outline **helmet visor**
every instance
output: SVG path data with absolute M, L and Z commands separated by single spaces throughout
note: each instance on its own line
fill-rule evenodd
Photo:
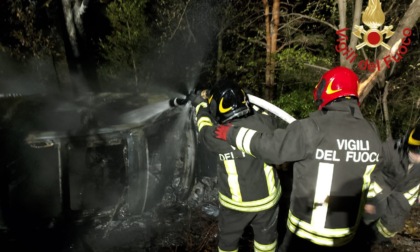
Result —
M 222 106 L 226 108 L 231 107 L 234 109 L 241 106 L 246 103 L 246 100 L 245 95 L 242 91 L 242 90 L 234 92 L 233 90 L 229 90 L 223 94 L 223 102 Z
M 420 146 L 418 146 L 408 145 L 408 150 L 413 153 L 418 154 L 420 154 Z

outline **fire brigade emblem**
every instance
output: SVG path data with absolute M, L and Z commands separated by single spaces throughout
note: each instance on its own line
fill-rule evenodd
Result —
M 395 33 L 392 31 L 393 25 L 382 27 L 384 28 L 381 30 L 378 29 L 384 24 L 385 19 L 385 15 L 381 8 L 381 4 L 379 0 L 369 0 L 368 5 L 362 15 L 362 22 L 370 28 L 366 31 L 362 25 L 355 25 L 354 27 L 353 34 L 360 39 L 363 39 L 363 42 L 358 44 L 356 47 L 357 51 L 367 45 L 367 46 L 374 48 L 382 46 L 389 50 L 390 48 L 383 40 L 383 34 L 387 40 L 389 38 Z

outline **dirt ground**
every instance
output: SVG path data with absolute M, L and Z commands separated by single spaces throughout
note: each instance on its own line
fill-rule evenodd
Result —
M 177 248 L 170 248 L 159 250 L 160 251 L 198 251 L 209 252 L 216 251 L 217 243 L 217 220 L 211 220 L 205 215 L 201 213 L 197 213 L 197 215 L 192 217 L 192 220 L 195 224 L 195 228 L 191 228 L 186 234 L 186 244 L 181 250 L 177 250 Z M 416 204 L 412 209 L 412 213 L 410 217 L 406 222 L 405 229 L 387 242 L 376 245 L 371 248 L 371 252 L 413 252 L 420 251 L 420 205 Z M 252 241 L 252 230 L 246 230 L 243 238 L 240 242 L 240 251 L 245 252 L 251 252 L 253 244 Z
M 410 218 L 406 222 L 405 229 L 394 237 L 387 243 L 378 245 L 372 248 L 371 252 L 409 252 L 420 251 L 420 204 L 417 204 L 412 207 Z
M 207 186 L 197 187 L 193 188 L 201 193 L 189 198 L 187 201 L 178 201 L 168 194 L 164 201 L 156 207 L 140 215 L 130 215 L 125 206 L 98 212 L 89 212 L 79 213 L 83 216 L 76 216 L 69 222 L 60 223 L 59 221 L 48 224 L 52 227 L 41 230 L 21 230 L 15 233 L 0 233 L 0 251 L 11 252 L 15 251 L 50 252 L 176 252 L 188 251 L 195 252 L 210 252 L 217 251 L 217 237 L 218 233 L 217 220 L 218 208 L 214 183 L 207 182 Z M 406 222 L 405 229 L 387 242 L 370 248 L 372 252 L 409 252 L 420 251 L 420 205 L 416 204 L 412 209 L 412 214 Z M 252 229 L 248 228 L 240 241 L 239 252 L 249 252 L 253 251 Z
M 198 252 L 213 252 L 217 251 L 217 217 L 209 215 L 208 206 L 215 207 L 214 202 L 208 202 L 204 205 L 197 206 L 194 208 L 186 208 L 182 205 L 174 206 L 157 210 L 153 217 L 156 221 L 152 221 L 148 224 L 154 223 L 153 228 L 146 229 L 151 241 L 139 248 L 138 237 L 147 237 L 143 234 L 137 233 L 137 238 L 126 244 L 110 247 L 106 250 L 98 249 L 101 247 L 96 247 L 91 240 L 90 245 L 93 251 L 120 252 L 148 251 L 165 252 L 185 251 Z M 370 249 L 373 252 L 409 252 L 420 251 L 420 205 L 416 204 L 412 209 L 412 213 L 406 224 L 405 229 L 387 242 L 376 245 Z M 239 252 L 253 252 L 253 246 L 252 231 L 249 227 L 245 231 L 239 245 Z M 121 237 L 121 232 L 118 236 L 118 229 L 115 229 L 109 233 L 108 240 L 120 239 L 116 237 Z M 99 243 L 103 246 L 103 239 L 99 239 Z M 126 240 L 129 236 L 124 231 Z

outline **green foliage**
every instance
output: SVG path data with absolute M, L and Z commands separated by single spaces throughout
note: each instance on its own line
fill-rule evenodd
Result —
M 303 118 L 308 116 L 310 112 L 316 108 L 313 103 L 312 92 L 314 87 L 318 81 L 323 71 L 312 66 L 323 67 L 327 69 L 331 67 L 332 63 L 330 59 L 328 58 L 317 56 L 304 48 L 300 47 L 301 48 L 288 48 L 281 51 L 277 56 L 279 68 L 277 73 L 278 87 L 280 90 L 278 99 L 274 101 L 274 103 L 297 118 Z
M 0 43 L 2 43 L 9 47 L 11 53 L 16 59 L 25 60 L 35 57 L 49 56 L 52 54 L 60 54 L 57 44 L 59 40 L 54 24 L 52 24 L 53 18 L 50 17 L 55 13 L 54 11 L 56 7 L 43 6 L 43 1 L 26 1 L 18 0 L 12 1 L 3 1 L 0 5 L 2 11 L 0 14 L 6 14 L 0 23 L 0 26 L 7 29 L 2 29 L 2 36 L 0 36 Z
M 288 75 L 286 74 L 302 73 L 303 70 L 308 69 L 308 65 L 314 65 L 327 68 L 331 67 L 332 63 L 331 59 L 326 58 L 317 56 L 312 53 L 304 48 L 293 47 L 295 48 L 288 48 L 283 50 L 276 56 L 279 63 L 279 70 L 284 74 Z M 306 74 L 302 75 L 293 75 L 296 76 L 303 76 L 303 77 L 307 76 Z
M 161 0 L 155 0 L 153 7 L 153 11 L 155 15 L 154 21 L 151 25 L 154 30 L 159 33 L 158 40 L 158 47 L 163 48 L 169 40 L 170 40 L 177 34 L 185 34 L 186 25 L 182 18 L 182 15 L 184 11 L 183 9 L 186 8 L 186 4 L 184 0 L 177 1 Z
M 100 75 L 107 81 L 119 79 L 123 75 L 128 76 L 127 83 L 128 86 L 137 85 L 136 80 L 137 75 L 141 74 L 141 69 L 137 69 L 140 59 L 149 50 L 149 29 L 146 24 L 146 19 L 145 8 L 148 0 L 133 0 L 129 1 L 117 0 L 109 4 L 106 9 L 106 14 L 113 30 L 111 35 L 107 36 L 105 40 L 100 43 L 102 55 L 106 63 L 99 69 Z
M 295 5 L 289 4 L 283 6 L 281 12 L 281 24 L 278 36 L 278 46 L 281 50 L 275 55 L 277 63 L 275 81 L 280 91 L 279 95 L 296 90 L 300 92 L 307 92 L 313 88 L 314 83 L 319 78 L 320 68 L 330 68 L 337 55 L 334 49 L 335 36 L 333 31 L 331 37 L 316 32 L 332 28 L 320 25 L 312 20 L 300 18 L 291 14 L 298 9 L 312 10 L 320 15 L 324 13 L 326 18 L 333 10 L 328 8 L 335 8 L 332 0 L 327 3 L 318 3 L 317 5 L 299 2 Z M 264 15 L 261 15 L 262 5 L 259 1 L 245 5 L 230 5 L 232 10 L 228 14 L 229 25 L 224 33 L 223 41 L 224 53 L 222 58 L 223 76 L 231 76 L 239 83 L 260 96 L 265 82 L 266 58 Z M 313 18 L 321 18 L 317 16 Z
M 232 79 L 253 92 L 257 93 L 259 89 L 264 82 L 265 60 L 265 49 L 262 45 L 264 39 L 263 34 L 264 25 L 264 20 L 261 14 L 262 4 L 260 1 L 248 1 L 234 0 L 232 1 L 218 1 L 217 10 L 218 17 L 215 22 L 217 26 L 218 32 L 217 36 L 222 38 L 222 48 L 220 62 L 217 62 L 221 72 L 222 78 L 228 78 Z M 217 64 L 215 61 L 213 67 Z
M 312 93 L 308 90 L 294 90 L 289 92 L 282 96 L 278 99 L 273 102 L 273 104 L 279 107 L 297 119 L 301 119 L 309 116 L 309 113 L 316 109 L 313 102 Z
M 334 0 L 324 0 L 322 1 L 298 1 L 301 5 L 302 3 L 304 8 L 302 11 L 303 14 L 309 14 L 309 15 L 322 21 L 326 21 L 330 22 L 334 24 L 336 22 L 333 22 L 339 20 L 338 13 L 338 9 L 337 2 Z

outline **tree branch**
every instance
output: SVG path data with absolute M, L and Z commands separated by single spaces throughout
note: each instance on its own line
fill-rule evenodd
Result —
M 338 27 L 330 23 L 313 17 L 306 15 L 295 13 L 291 13 L 285 16 L 295 16 L 306 19 L 314 21 L 320 23 L 329 27 L 335 30 L 336 32 L 338 29 Z
M 188 1 L 185 6 L 185 8 L 184 8 L 182 13 L 179 19 L 177 26 L 171 35 L 169 39 L 172 39 L 179 28 L 183 17 L 185 14 L 187 8 L 189 4 L 190 0 L 188 0 Z
M 330 69 L 320 66 L 316 65 L 308 64 L 309 63 L 304 63 L 304 65 L 309 67 L 324 71 L 326 71 L 330 70 Z

